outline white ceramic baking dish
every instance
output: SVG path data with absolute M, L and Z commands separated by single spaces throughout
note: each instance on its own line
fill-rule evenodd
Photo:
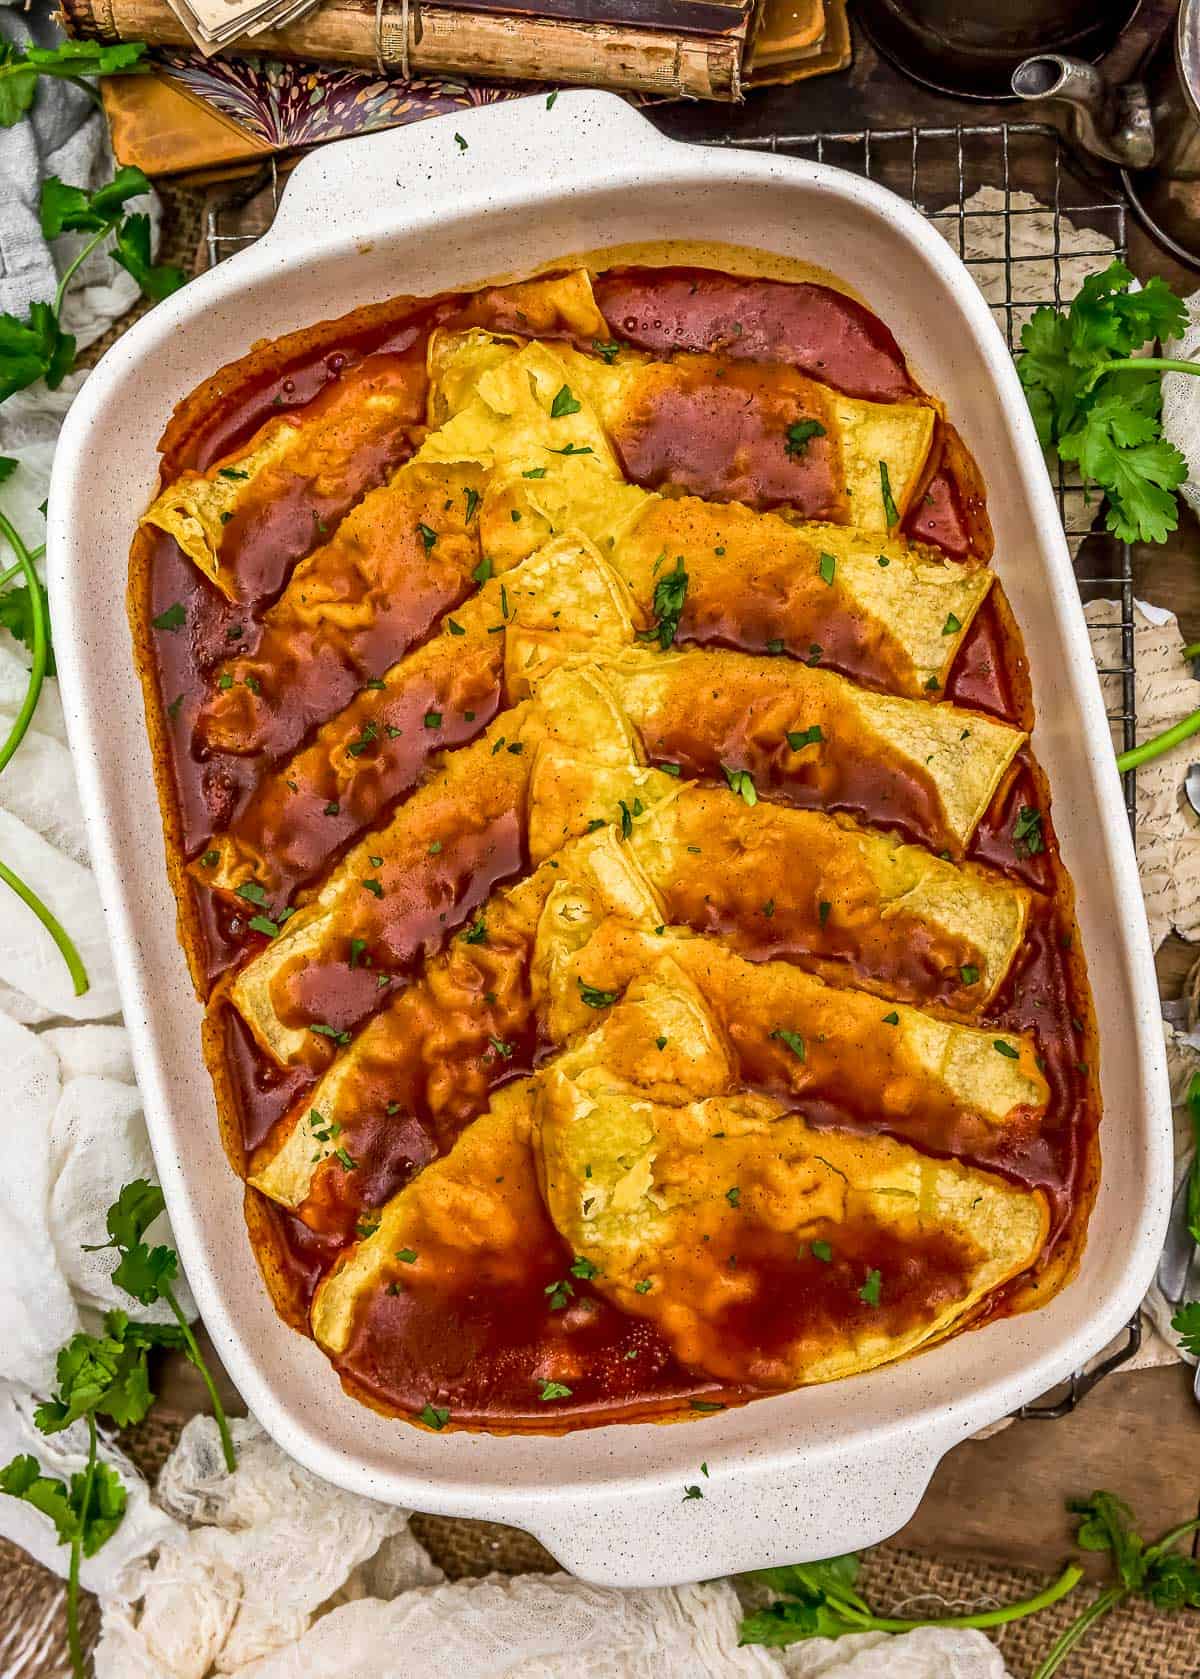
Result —
M 222 1360 L 250 1406 L 283 1448 L 333 1483 L 429 1512 L 491 1518 L 529 1529 L 575 1574 L 610 1584 L 672 1583 L 843 1551 L 885 1538 L 911 1515 L 943 1453 L 970 1433 L 1039 1395 L 1097 1352 L 1134 1311 L 1151 1276 L 1166 1222 L 1170 1168 L 1169 1100 L 1151 950 L 1109 733 L 1065 542 L 1033 428 L 1006 347 L 967 271 L 916 211 L 878 186 L 821 165 L 753 152 L 709 151 L 668 141 L 615 96 L 582 92 L 484 107 L 316 152 L 295 170 L 271 232 L 152 311 L 110 349 L 71 408 L 56 457 L 48 517 L 50 585 L 61 688 L 157 1164 L 185 1269 Z M 553 1439 L 428 1434 L 382 1418 L 345 1397 L 322 1353 L 278 1321 L 257 1273 L 242 1221 L 241 1192 L 221 1152 L 199 1036 L 200 1014 L 176 939 L 152 769 L 123 605 L 129 541 L 156 483 L 156 444 L 176 400 L 254 342 L 398 293 L 433 294 L 595 246 L 674 237 L 727 240 L 818 263 L 848 278 L 893 330 L 925 385 L 945 399 L 989 483 L 999 571 L 1025 633 L 1038 706 L 1037 749 L 1050 777 L 1063 855 L 1074 876 L 1102 1038 L 1104 1176 L 1080 1276 L 1042 1311 L 965 1334 L 918 1357 L 846 1382 L 794 1392 L 678 1427 L 614 1426 Z M 705 1459 L 704 1499 L 683 1501 Z

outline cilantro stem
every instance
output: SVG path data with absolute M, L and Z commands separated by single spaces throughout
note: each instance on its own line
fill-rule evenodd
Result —
M 32 911 L 49 933 L 65 962 L 72 980 L 75 996 L 81 996 L 89 990 L 90 983 L 86 968 L 74 943 L 53 913 L 38 895 L 16 874 L 0 860 L 0 880 L 7 884 Z
M 897 1619 L 872 1616 L 863 1625 L 869 1629 L 894 1633 L 905 1632 L 921 1626 L 950 1627 L 981 1630 L 1002 1625 L 1035 1614 L 1059 1601 L 1075 1589 L 1084 1577 L 1083 1569 L 1070 1563 L 1055 1581 L 1035 1596 L 997 1609 L 964 1616 L 951 1616 L 940 1619 Z
M 1129 1594 L 1124 1587 L 1111 1587 L 1099 1595 L 1096 1599 L 1060 1636 L 1031 1679 L 1048 1679 L 1061 1665 L 1064 1659 L 1082 1639 L 1094 1623 L 1119 1604 Z
M 87 1417 L 89 1436 L 89 1448 L 78 1529 L 71 1541 L 67 1589 L 67 1624 L 70 1658 L 75 1679 L 84 1679 L 85 1669 L 79 1624 L 79 1577 L 84 1533 L 90 1512 L 97 1460 L 97 1433 L 94 1413 L 88 1412 Z
M 34 564 L 35 555 L 43 550 L 31 551 L 6 515 L 0 510 L 0 531 L 16 556 L 16 565 L 8 570 L 0 580 L 0 586 L 18 571 L 23 572 L 29 593 L 32 625 L 32 661 L 26 691 L 20 708 L 0 751 L 0 773 L 9 764 L 27 732 L 39 699 L 48 664 L 49 634 L 44 598 Z M 49 933 L 65 961 L 77 996 L 84 994 L 90 987 L 85 967 L 73 942 L 61 924 L 37 894 L 1 861 L 0 878 L 26 903 Z
M 1084 388 L 1084 392 L 1090 391 L 1100 379 L 1114 372 L 1144 371 L 1200 374 L 1200 361 L 1189 359 L 1154 357 L 1132 357 L 1111 360 L 1100 364 L 1095 370 Z
M 75 274 L 90 255 L 114 230 L 110 224 L 100 230 L 83 246 L 62 275 L 54 298 L 53 311 L 56 319 L 60 317 L 67 290 Z
M 1122 774 L 1158 757 L 1168 752 L 1184 741 L 1200 732 L 1200 709 L 1197 709 L 1161 733 L 1118 755 L 1116 762 L 1118 770 Z
M 32 625 L 32 661 L 26 693 L 8 736 L 0 750 L 0 773 L 7 766 L 27 731 L 39 698 L 47 667 L 49 646 L 48 625 L 43 596 L 30 551 L 6 515 L 0 510 L 0 533 L 7 541 L 16 557 L 17 566 L 24 574 L 29 593 Z
M 165 1282 L 158 1286 L 179 1325 L 185 1339 L 187 1355 L 200 1374 L 209 1395 L 221 1442 L 226 1469 L 232 1474 L 238 1465 L 227 1418 L 213 1379 L 197 1343 L 190 1325 L 180 1306 L 172 1288 Z

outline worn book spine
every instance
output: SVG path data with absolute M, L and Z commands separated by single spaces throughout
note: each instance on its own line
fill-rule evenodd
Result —
M 742 96 L 741 73 L 744 31 L 712 37 L 551 18 L 521 17 L 439 8 L 384 9 L 378 30 L 373 0 L 331 0 L 279 32 L 260 32 L 240 48 L 272 56 L 401 69 L 414 76 L 468 75 L 483 79 L 551 81 L 665 95 L 737 100 Z M 109 42 L 139 40 L 151 45 L 188 46 L 191 38 L 165 0 L 60 0 L 59 22 L 71 37 Z

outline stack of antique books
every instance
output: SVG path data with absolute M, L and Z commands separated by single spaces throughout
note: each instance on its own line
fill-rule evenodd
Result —
M 748 88 L 841 69 L 850 60 L 845 0 L 61 0 L 60 21 L 71 36 L 102 41 L 144 41 L 154 49 L 154 75 L 111 78 L 103 88 L 118 158 L 156 174 L 219 167 L 412 120 L 457 106 L 527 91 L 529 84 L 603 86 L 653 98 L 740 99 Z

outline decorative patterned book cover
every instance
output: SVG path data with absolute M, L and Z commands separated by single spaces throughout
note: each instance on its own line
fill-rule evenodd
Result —
M 413 79 L 338 65 L 316 65 L 258 57 L 207 58 L 197 51 L 163 49 L 153 55 L 162 72 L 177 87 L 201 101 L 272 151 L 288 150 L 405 124 L 448 111 L 528 94 L 532 89 L 467 83 L 457 80 Z

